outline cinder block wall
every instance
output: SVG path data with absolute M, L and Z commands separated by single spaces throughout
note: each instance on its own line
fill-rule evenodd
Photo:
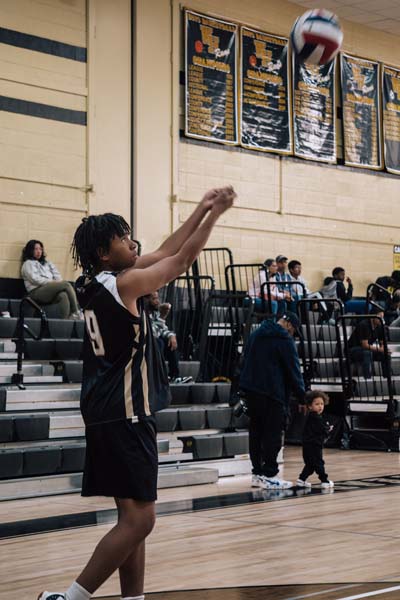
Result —
M 130 218 L 130 146 L 133 141 L 135 236 L 143 241 L 145 250 L 151 250 L 184 220 L 207 187 L 232 183 L 240 193 L 236 207 L 223 219 L 210 244 L 230 246 L 237 261 L 258 261 L 282 252 L 301 261 L 310 287 L 316 289 L 334 265 L 343 265 L 354 279 L 357 293 L 363 294 L 368 281 L 392 270 L 392 245 L 398 242 L 399 213 L 397 207 L 400 185 L 398 178 L 280 158 L 267 154 L 229 149 L 217 144 L 203 144 L 178 138 L 183 118 L 183 98 L 178 76 L 183 67 L 182 19 L 178 0 L 136 0 L 133 21 L 135 33 L 134 78 L 131 82 L 131 0 L 72 0 L 68 1 L 2 0 L 0 7 L 2 28 L 58 42 L 58 55 L 1 42 L 0 63 L 0 97 L 12 98 L 14 110 L 0 110 L 0 276 L 18 276 L 20 252 L 27 239 L 40 238 L 66 278 L 74 276 L 69 253 L 70 238 L 83 215 L 111 210 Z M 187 7 L 234 20 L 280 35 L 288 35 L 293 20 L 305 10 L 296 4 L 281 0 L 193 0 Z M 400 66 L 400 45 L 397 37 L 344 21 L 346 51 Z M 131 122 L 131 88 L 134 95 L 134 118 Z M 68 109 L 61 121 L 59 109 Z M 77 56 L 67 55 L 75 47 Z M 81 123 L 87 111 L 87 125 Z M 87 48 L 87 60 L 81 58 Z M 47 116 L 38 113 L 42 107 Z

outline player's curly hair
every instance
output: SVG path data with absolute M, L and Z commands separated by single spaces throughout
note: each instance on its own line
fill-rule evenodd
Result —
M 112 213 L 107 213 L 100 215 L 93 215 L 83 218 L 74 235 L 71 247 L 71 251 L 75 268 L 81 267 L 84 273 L 89 276 L 93 276 L 99 265 L 99 250 L 106 252 L 109 250 L 111 241 L 115 237 L 123 237 L 131 232 L 130 227 L 123 217 Z

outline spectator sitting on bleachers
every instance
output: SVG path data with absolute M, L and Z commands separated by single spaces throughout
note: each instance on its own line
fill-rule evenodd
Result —
M 400 326 L 400 290 L 397 290 L 393 295 L 385 311 L 385 323 L 389 326 L 396 327 Z
M 400 288 L 400 270 L 394 270 L 390 276 L 382 276 L 377 278 L 375 283 L 380 286 L 386 289 L 389 294 L 393 294 L 396 289 Z M 390 310 L 390 301 L 387 294 L 382 290 L 375 288 L 372 291 L 373 296 L 372 297 L 374 301 L 385 307 L 385 309 Z
M 348 301 L 352 299 L 353 293 L 353 286 L 350 277 L 346 277 L 345 269 L 341 267 L 335 267 L 332 272 L 332 276 L 336 283 L 336 292 L 337 298 L 341 300 L 344 304 Z M 347 290 L 344 284 L 345 280 L 348 285 Z
M 386 377 L 390 367 L 390 356 L 386 355 L 383 343 L 384 337 L 383 326 L 381 320 L 384 316 L 383 309 L 378 306 L 373 305 L 370 313 L 376 316 L 372 319 L 365 319 L 359 322 L 356 326 L 348 341 L 348 345 L 350 353 L 350 361 L 354 364 L 360 364 L 362 367 L 362 374 L 365 379 L 371 378 L 372 372 L 372 361 L 378 361 L 382 363 L 382 372 L 384 377 Z
M 171 306 L 165 303 L 161 305 L 158 292 L 157 291 L 146 296 L 146 306 L 151 323 L 154 336 L 159 346 L 161 354 L 168 363 L 169 377 L 170 383 L 187 383 L 192 381 L 192 377 L 182 377 L 180 376 L 178 347 L 176 333 L 168 329 L 166 321 Z
M 259 310 L 262 306 L 261 297 L 261 288 L 266 282 L 268 276 L 268 280 L 272 284 L 268 286 L 264 286 L 264 299 L 268 301 L 269 296 L 271 301 L 271 309 L 275 315 L 278 311 L 280 304 L 283 311 L 285 307 L 284 302 L 291 299 L 290 293 L 287 291 L 281 291 L 276 284 L 277 263 L 274 259 L 269 258 L 264 261 L 264 269 L 261 269 L 250 287 L 248 292 L 249 296 L 255 300 L 255 308 Z
M 308 297 L 311 293 L 307 286 L 307 283 L 301 275 L 302 269 L 302 264 L 297 260 L 291 260 L 288 265 L 290 275 L 290 279 L 304 285 L 299 285 L 291 286 L 291 295 L 295 301 L 302 299 L 305 293 Z
M 21 273 L 29 297 L 40 305 L 57 305 L 59 314 L 59 318 L 80 318 L 79 308 L 74 287 L 67 281 L 63 280 L 58 270 L 53 263 L 46 259 L 43 243 L 38 240 L 30 240 L 23 249 Z

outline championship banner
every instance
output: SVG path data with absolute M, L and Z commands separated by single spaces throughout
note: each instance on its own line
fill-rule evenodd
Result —
M 299 62 L 293 52 L 293 103 L 294 137 L 295 141 L 294 154 L 299 157 L 325 162 L 335 163 L 337 159 L 336 142 L 336 105 L 335 82 L 336 64 L 335 60 L 325 65 L 315 65 Z
M 346 165 L 376 169 L 382 169 L 381 146 L 381 131 L 379 63 L 347 55 L 341 53 L 341 69 L 344 145 L 344 157 Z
M 238 144 L 237 93 L 237 49 L 238 25 L 189 11 L 185 11 L 185 29 L 186 33 L 185 56 L 185 135 L 192 137 L 231 144 Z
M 400 70 L 387 66 L 383 66 L 383 83 L 382 88 L 383 108 L 383 125 L 384 147 L 384 153 L 386 169 L 390 172 L 400 174 Z
M 288 39 L 268 34 L 242 26 L 241 31 L 241 60 L 242 64 L 241 75 L 241 145 L 249 148 L 267 151 L 273 151 L 287 154 L 292 153 L 292 141 L 290 115 L 290 97 L 288 67 Z

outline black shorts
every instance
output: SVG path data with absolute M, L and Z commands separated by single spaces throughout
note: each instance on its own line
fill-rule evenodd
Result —
M 82 496 L 111 496 L 117 498 L 129 498 L 141 501 L 155 501 L 157 497 L 158 458 L 155 419 L 151 419 L 134 423 L 129 420 L 125 420 L 108 423 L 91 425 L 86 427 L 86 457 L 82 485 Z

